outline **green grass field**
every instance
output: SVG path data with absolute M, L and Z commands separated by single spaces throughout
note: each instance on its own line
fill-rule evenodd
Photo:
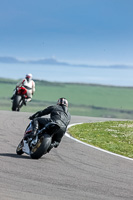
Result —
M 31 102 L 27 104 L 27 106 L 22 107 L 21 111 L 24 112 L 26 111 L 31 112 L 35 112 L 42 109 L 51 104 L 55 104 L 59 97 L 66 97 L 69 102 L 69 109 L 72 115 L 92 116 L 97 117 L 108 117 L 133 119 L 133 88 L 123 87 L 116 87 L 97 85 L 83 84 L 61 83 L 41 81 L 35 80 L 36 84 L 36 91 Z M 19 80 L 14 80 L 4 79 L 0 78 L 0 110 L 11 110 L 11 102 L 10 97 L 11 97 L 16 84 Z
M 103 149 L 112 152 L 128 157 L 133 158 L 133 121 L 107 121 L 107 122 L 87 123 L 82 124 L 74 126 L 68 129 L 69 133 L 75 138 L 84 142 Z

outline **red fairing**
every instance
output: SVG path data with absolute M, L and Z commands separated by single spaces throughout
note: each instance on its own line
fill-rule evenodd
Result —
M 19 95 L 26 95 L 27 93 L 27 89 L 24 87 L 18 87 L 17 92 Z

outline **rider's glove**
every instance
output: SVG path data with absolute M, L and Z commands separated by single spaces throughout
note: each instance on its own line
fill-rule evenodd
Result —
M 33 119 L 38 117 L 42 115 L 38 115 L 40 114 L 40 111 L 36 113 L 29 117 L 29 119 L 33 120 Z
M 29 119 L 32 120 L 35 118 L 32 116 L 30 116 Z

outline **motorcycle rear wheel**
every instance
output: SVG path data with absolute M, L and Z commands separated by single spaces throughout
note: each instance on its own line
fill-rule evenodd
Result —
M 34 146 L 31 150 L 31 155 L 30 155 L 32 159 L 37 159 L 41 158 L 44 154 L 46 154 L 49 147 L 51 143 L 51 136 L 47 134 L 46 134 L 40 138 L 35 146 L 35 148 Z

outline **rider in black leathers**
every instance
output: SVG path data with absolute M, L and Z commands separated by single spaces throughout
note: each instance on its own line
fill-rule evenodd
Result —
M 47 124 L 50 122 L 54 122 L 57 123 L 60 128 L 59 129 L 54 135 L 52 139 L 52 143 L 48 151 L 48 152 L 54 147 L 56 148 L 59 144 L 60 143 L 62 138 L 66 131 L 67 127 L 70 122 L 71 116 L 69 112 L 68 111 L 68 103 L 67 99 L 63 98 L 59 98 L 57 102 L 57 105 L 50 106 L 45 109 L 41 111 L 39 111 L 33 115 L 28 118 L 32 120 L 33 120 L 33 128 L 32 137 L 34 137 L 35 136 L 38 129 L 38 128 L 42 128 Z M 50 114 L 50 118 L 42 118 L 42 116 L 47 115 Z

